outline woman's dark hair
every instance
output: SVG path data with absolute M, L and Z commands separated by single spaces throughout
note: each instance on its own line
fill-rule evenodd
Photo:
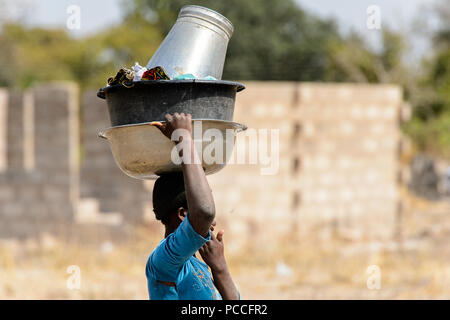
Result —
M 153 209 L 157 220 L 160 220 L 164 225 L 168 222 L 170 215 L 175 213 L 180 207 L 187 209 L 187 203 L 184 182 L 183 173 L 179 172 L 174 173 L 162 174 L 155 182 L 153 190 Z

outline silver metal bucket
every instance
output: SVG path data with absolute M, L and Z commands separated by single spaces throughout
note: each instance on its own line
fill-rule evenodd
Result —
M 147 65 L 148 69 L 161 65 L 172 80 L 175 76 L 189 73 L 194 75 L 197 79 L 211 76 L 219 80 L 221 79 L 228 44 L 233 32 L 233 25 L 227 18 L 212 10 L 205 7 L 191 5 L 185 6 L 181 9 L 177 20 Z

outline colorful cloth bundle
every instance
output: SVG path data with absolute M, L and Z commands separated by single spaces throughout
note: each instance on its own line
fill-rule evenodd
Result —
M 162 66 L 158 66 L 153 68 L 149 70 L 145 67 L 140 66 L 138 62 L 131 68 L 133 69 L 121 68 L 114 77 L 108 78 L 107 83 L 108 86 L 120 84 L 128 88 L 134 87 L 134 82 L 143 80 L 146 81 L 171 80 L 167 74 Z M 192 80 L 196 79 L 194 75 L 189 73 L 175 76 L 173 80 Z M 198 80 L 216 80 L 214 77 L 208 76 Z
M 158 66 L 144 72 L 142 76 L 142 80 L 170 80 L 162 66 Z
M 107 82 L 109 86 L 117 84 L 120 84 L 128 88 L 133 87 L 134 85 L 133 81 L 134 77 L 134 71 L 129 69 L 123 68 L 122 68 L 117 72 L 116 76 L 108 78 Z

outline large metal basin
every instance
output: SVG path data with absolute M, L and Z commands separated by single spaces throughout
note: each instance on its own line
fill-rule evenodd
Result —
M 127 88 L 121 85 L 114 85 L 100 89 L 96 96 L 107 100 L 107 102 L 111 125 L 116 126 L 149 122 L 154 121 L 163 121 L 166 113 L 190 113 L 194 119 L 212 119 L 232 121 L 235 105 L 236 93 L 242 90 L 246 87 L 238 82 L 218 80 L 160 80 L 156 81 L 135 81 L 133 87 Z
M 158 128 L 147 123 L 119 126 L 107 129 L 99 133 L 99 136 L 108 140 L 115 162 L 124 173 L 131 177 L 139 179 L 155 179 L 162 174 L 182 170 L 181 166 L 173 162 L 171 156 L 175 143 L 163 135 Z M 211 163 L 211 159 L 202 157 L 202 165 L 206 174 L 211 174 L 216 172 L 223 168 L 229 160 L 235 143 L 235 137 L 238 132 L 248 129 L 245 125 L 229 121 L 212 120 L 204 119 L 202 120 L 193 120 L 193 136 L 196 143 L 197 152 L 200 154 L 199 146 L 202 145 L 203 155 L 212 153 L 210 152 L 214 138 L 207 140 L 207 138 L 203 139 L 205 132 L 215 134 L 219 133 L 224 137 L 220 141 L 223 150 L 221 159 Z M 219 131 L 206 131 L 210 129 L 216 129 Z M 229 139 L 226 139 L 227 129 L 228 131 Z

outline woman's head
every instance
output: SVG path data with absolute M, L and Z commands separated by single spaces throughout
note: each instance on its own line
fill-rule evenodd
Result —
M 171 217 L 178 214 L 180 207 L 187 211 L 187 203 L 184 183 L 183 172 L 176 172 L 161 175 L 155 182 L 153 192 L 153 210 L 157 220 L 160 220 L 163 224 L 167 225 L 171 219 Z

